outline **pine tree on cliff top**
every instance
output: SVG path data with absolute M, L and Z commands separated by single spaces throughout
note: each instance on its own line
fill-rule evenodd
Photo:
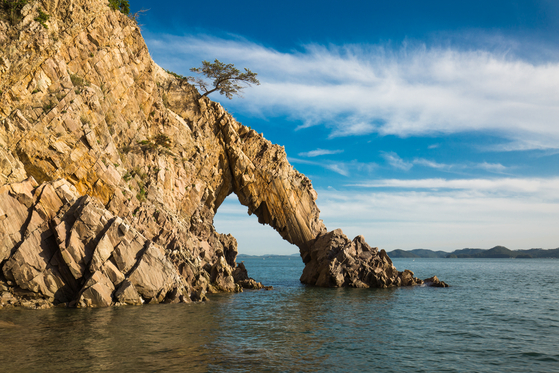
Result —
M 203 92 L 202 97 L 210 94 L 216 91 L 230 99 L 235 95 L 241 96 L 240 91 L 245 88 L 238 83 L 243 83 L 249 86 L 253 84 L 259 85 L 260 83 L 256 78 L 257 74 L 244 67 L 245 72 L 241 73 L 233 64 L 225 64 L 216 59 L 213 63 L 204 60 L 201 67 L 197 68 L 191 68 L 190 71 L 202 74 L 213 80 L 210 84 L 201 78 L 187 77 L 188 81 L 192 82 L 199 87 Z

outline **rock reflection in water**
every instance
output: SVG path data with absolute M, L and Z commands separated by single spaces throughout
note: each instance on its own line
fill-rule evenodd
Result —
M 38 311 L 18 310 L 5 310 L 1 315 L 3 323 L 0 327 L 0 349 L 2 353 L 2 371 L 17 372 L 39 371 L 43 372 L 66 371 L 174 371 L 205 372 L 212 353 L 205 347 L 211 343 L 215 322 L 212 310 L 213 303 L 204 304 L 155 305 L 151 306 L 77 310 L 73 309 L 55 309 Z M 4 324 L 14 324 L 9 329 Z

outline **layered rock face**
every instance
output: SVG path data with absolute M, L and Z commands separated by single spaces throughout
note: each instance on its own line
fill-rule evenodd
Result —
M 21 297 L 23 305 L 43 307 L 53 303 L 66 303 L 80 307 L 99 306 L 108 306 L 116 302 L 124 304 L 141 304 L 145 302 L 169 302 L 188 301 L 192 297 L 200 297 L 203 287 L 192 290 L 178 272 L 171 259 L 166 256 L 162 248 L 146 238 L 120 218 L 115 216 L 104 208 L 97 199 L 86 195 L 81 197 L 73 186 L 63 179 L 38 185 L 32 177 L 23 182 L 5 186 L 0 189 L 0 205 L 10 208 L 3 211 L 2 230 L 4 235 L 0 258 L 5 261 L 2 269 L 7 282 L 17 284 L 14 294 Z M 15 242 L 17 250 L 10 256 Z
M 311 181 L 288 164 L 284 149 L 267 141 L 263 136 L 235 121 L 220 105 L 202 97 L 192 86 L 161 69 L 152 61 L 135 21 L 112 9 L 102 0 L 43 0 L 30 3 L 21 10 L 21 18 L 11 20 L 0 12 L 0 305 L 14 304 L 40 308 L 62 303 L 79 307 L 204 300 L 206 292 L 233 291 L 262 286 L 248 277 L 244 266 L 236 266 L 237 244 L 233 236 L 216 233 L 212 219 L 224 199 L 233 192 L 260 222 L 272 226 L 283 238 L 299 247 L 307 267 L 300 281 L 321 286 L 385 286 L 410 284 L 409 274 L 396 272 L 387 256 L 369 247 L 360 237 L 351 243 L 338 231 L 328 233 L 320 218 Z M 39 9 L 51 17 L 43 25 L 36 20 Z M 359 275 L 349 275 L 356 268 L 363 268 Z

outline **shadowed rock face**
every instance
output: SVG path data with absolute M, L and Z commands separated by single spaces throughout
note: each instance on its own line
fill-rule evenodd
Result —
M 192 86 L 161 69 L 152 61 L 136 23 L 109 7 L 101 0 L 43 0 L 24 6 L 21 19 L 12 25 L 0 15 L 0 306 L 12 304 L 41 309 L 58 303 L 82 307 L 203 300 L 207 292 L 234 291 L 262 286 L 249 278 L 243 266 L 236 267 L 237 243 L 233 236 L 216 233 L 212 219 L 224 199 L 233 192 L 260 222 L 272 226 L 283 238 L 299 247 L 306 266 L 301 282 L 323 286 L 392 286 L 418 283 L 406 272 L 399 275 L 386 255 L 371 248 L 359 237 L 350 242 L 339 230 L 327 233 L 315 202 L 317 196 L 308 178 L 294 170 L 287 160 L 284 148 L 269 142 L 259 134 L 235 121 L 220 105 L 200 96 Z M 35 21 L 39 8 L 49 14 L 48 29 Z

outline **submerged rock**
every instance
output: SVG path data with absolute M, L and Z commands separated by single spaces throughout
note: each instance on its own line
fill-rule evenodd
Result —
M 449 285 L 444 282 L 440 280 L 439 280 L 437 276 L 434 276 L 430 278 L 424 280 L 424 284 L 427 286 L 438 287 L 449 287 Z

